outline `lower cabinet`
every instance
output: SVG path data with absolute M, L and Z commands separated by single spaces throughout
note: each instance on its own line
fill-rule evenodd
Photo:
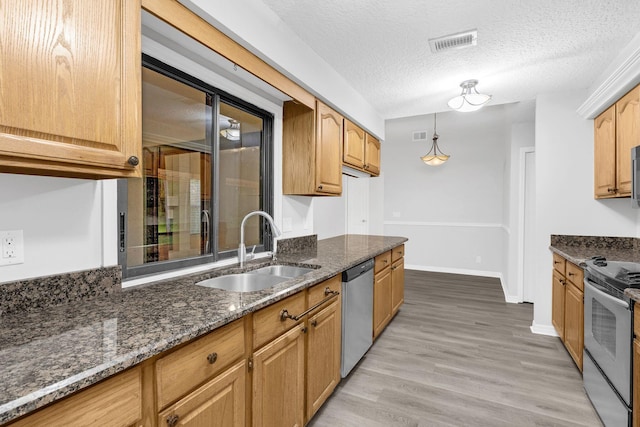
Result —
M 179 427 L 205 426 L 216 427 L 245 427 L 245 411 L 246 361 L 242 360 L 195 391 L 160 413 L 158 417 L 158 426 Z
M 304 342 L 305 326 L 300 324 L 255 352 L 253 358 L 253 427 L 302 427 L 304 422 L 304 359 L 305 353 Z
M 309 318 L 306 367 L 307 381 L 306 416 L 308 421 L 313 416 L 332 393 L 340 381 L 341 357 L 341 305 L 339 299 L 315 314 L 311 313 Z
M 584 273 L 582 268 L 568 261 L 554 252 L 553 257 L 554 261 L 552 279 L 552 323 L 565 346 L 578 368 L 582 371 L 583 361 L 584 335 Z
M 13 427 L 39 426 L 56 427 L 81 426 L 94 426 L 117 427 L 137 425 L 142 418 L 142 394 L 141 371 L 140 367 L 135 367 L 69 397 L 57 403 L 26 417 L 22 418 L 11 425 Z
M 375 258 L 374 277 L 374 299 L 373 322 L 373 339 L 375 340 L 388 324 L 397 312 L 404 301 L 404 245 L 399 245 L 391 250 L 379 255 Z

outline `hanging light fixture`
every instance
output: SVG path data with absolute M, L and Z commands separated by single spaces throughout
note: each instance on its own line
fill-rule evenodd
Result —
M 477 92 L 476 85 L 478 84 L 478 80 L 466 80 L 461 83 L 462 91 L 460 95 L 453 98 L 448 102 L 448 106 L 453 109 L 462 112 L 468 112 L 475 111 L 483 107 L 492 97 L 491 95 L 482 94 Z
M 436 131 L 436 118 L 437 114 L 434 112 L 434 132 L 432 140 L 433 140 L 432 146 L 428 153 L 421 157 L 422 161 L 426 164 L 430 166 L 436 166 L 440 165 L 444 163 L 448 160 L 450 156 L 443 153 L 439 148 L 437 142 L 439 136 Z
M 231 141 L 236 141 L 240 140 L 240 122 L 234 119 L 229 119 L 225 124 L 220 131 L 220 135 L 227 139 Z

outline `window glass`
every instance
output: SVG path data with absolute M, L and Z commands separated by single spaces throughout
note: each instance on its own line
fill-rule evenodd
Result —
M 262 183 L 261 152 L 263 137 L 263 128 L 264 124 L 262 118 L 221 101 L 219 119 L 220 134 L 219 143 L 219 212 L 218 239 L 219 251 L 237 250 L 240 242 L 240 227 L 243 217 L 249 212 L 262 209 Z M 260 245 L 262 241 L 262 234 L 260 230 L 260 220 L 258 216 L 253 216 L 247 220 L 244 231 L 246 246 Z
M 127 266 L 131 267 L 145 264 L 191 257 L 211 253 L 211 248 L 209 243 L 211 143 L 207 130 L 210 126 L 211 108 L 209 98 L 206 93 L 143 67 L 143 112 L 142 116 L 143 142 L 143 179 L 128 181 L 128 201 Z
M 119 185 L 119 259 L 125 278 L 170 270 L 236 256 L 240 240 L 241 221 L 247 213 L 258 210 L 272 211 L 272 115 L 143 54 L 142 83 L 142 179 L 120 180 Z M 257 245 L 256 252 L 270 249 L 271 242 L 261 217 L 253 216 L 245 223 L 245 243 L 248 248 Z

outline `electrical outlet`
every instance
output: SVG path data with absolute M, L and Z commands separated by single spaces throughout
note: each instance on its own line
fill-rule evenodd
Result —
M 12 230 L 10 231 L 0 231 L 0 265 L 11 265 L 24 263 L 24 255 L 23 230 Z

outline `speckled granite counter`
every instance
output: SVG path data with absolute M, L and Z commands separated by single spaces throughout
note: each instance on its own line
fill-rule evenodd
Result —
M 0 317 L 0 418 L 0 424 L 11 420 L 88 386 L 175 346 L 204 334 L 245 315 L 331 277 L 359 263 L 386 251 L 406 241 L 403 237 L 346 235 L 318 241 L 316 250 L 298 252 L 279 256 L 278 263 L 301 264 L 320 267 L 314 271 L 266 290 L 244 294 L 194 286 L 195 282 L 208 278 L 237 271 L 237 265 L 115 292 L 87 301 L 78 301 L 52 308 L 9 314 Z M 254 262 L 256 267 L 265 263 Z
M 618 237 L 584 236 L 551 235 L 551 239 L 550 250 L 562 256 L 577 265 L 581 265 L 586 260 L 594 256 L 603 256 L 610 260 L 623 261 L 640 262 L 640 239 L 634 238 Z

